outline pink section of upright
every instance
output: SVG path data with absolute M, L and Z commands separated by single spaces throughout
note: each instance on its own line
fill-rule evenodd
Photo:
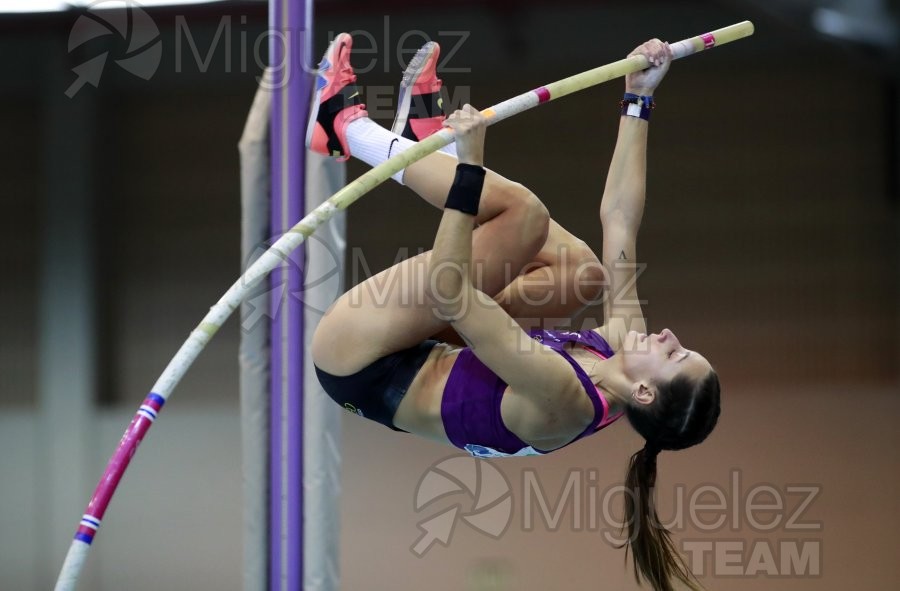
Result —
M 551 96 L 549 90 L 544 86 L 534 89 L 534 91 L 537 95 L 539 100 L 539 104 L 545 103 L 550 100 Z
M 715 46 L 716 42 L 714 35 L 711 33 L 705 33 L 700 36 L 704 43 L 705 49 L 709 49 Z
M 137 412 L 126 430 L 115 453 L 110 460 L 103 475 L 85 512 L 98 520 L 102 520 L 110 500 L 140 443 L 152 424 L 152 420 Z M 142 403 L 158 410 L 160 405 L 149 397 Z

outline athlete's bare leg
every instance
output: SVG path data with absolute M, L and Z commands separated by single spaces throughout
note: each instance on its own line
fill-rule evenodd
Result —
M 563 324 L 601 294 L 604 282 L 603 271 L 596 256 L 585 243 L 550 219 L 548 228 L 546 209 L 527 188 L 488 170 L 473 239 L 474 280 L 478 287 L 491 295 L 526 329 Z M 336 375 L 354 373 L 380 357 L 407 348 L 435 335 L 442 340 L 459 343 L 448 323 L 437 319 L 425 294 L 425 278 L 429 253 L 424 253 L 393 266 L 354 287 L 335 303 L 321 322 L 313 341 L 313 356 L 320 368 Z M 442 153 L 435 153 L 412 165 L 405 172 L 404 183 L 435 207 L 442 207 L 455 174 L 456 158 Z
M 525 267 L 520 275 L 507 278 L 509 283 L 501 292 L 489 292 L 526 330 L 563 324 L 600 297 L 605 285 L 605 276 L 599 260 L 587 244 L 567 231 L 551 218 L 547 239 L 533 259 Z M 436 153 L 410 167 L 405 173 L 404 183 L 437 208 L 442 208 L 454 173 L 456 159 L 446 154 Z M 491 193 L 491 186 L 499 183 L 486 184 L 480 212 L 493 216 L 493 208 L 500 206 Z M 451 329 L 438 334 L 441 340 L 460 343 Z M 490 172 L 488 178 L 503 178 Z
M 334 304 L 322 320 L 313 338 L 312 355 L 318 367 L 335 375 L 350 375 L 383 356 L 417 345 L 449 325 L 437 317 L 427 296 L 427 270 L 430 251 L 399 263 L 352 288 Z M 477 222 L 480 226 L 473 235 L 473 282 L 485 293 L 498 294 L 532 262 L 547 242 L 549 216 L 545 207 L 529 190 L 490 171 L 486 177 Z M 405 182 L 430 202 L 443 203 L 455 174 L 456 159 L 442 154 L 433 154 L 410 167 L 406 173 Z

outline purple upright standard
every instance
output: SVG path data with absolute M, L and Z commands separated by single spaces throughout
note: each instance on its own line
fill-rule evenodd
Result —
M 302 291 L 306 246 L 294 251 L 286 265 L 271 274 L 273 320 L 271 326 L 271 408 L 270 573 L 269 590 L 274 591 L 301 591 L 303 584 L 303 422 L 303 366 L 304 352 Z M 305 152 L 304 139 L 311 89 L 309 62 L 312 19 L 312 0 L 270 0 L 270 59 L 274 83 L 271 128 L 271 234 L 278 237 L 287 231 L 304 216 Z

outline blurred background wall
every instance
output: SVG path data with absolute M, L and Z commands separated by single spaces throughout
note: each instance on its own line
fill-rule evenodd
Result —
M 707 484 L 725 492 L 726 524 L 706 532 L 717 511 L 676 528 L 676 544 L 702 563 L 703 582 L 713 589 L 898 589 L 895 533 L 898 528 L 900 365 L 897 67 L 888 41 L 863 45 L 840 43 L 786 17 L 810 8 L 798 0 L 776 5 L 733 1 L 649 2 L 542 2 L 374 3 L 333 1 L 316 3 L 316 57 L 337 31 L 358 31 L 356 64 L 371 115 L 390 126 L 395 89 L 405 61 L 427 36 L 444 46 L 443 76 L 453 102 L 486 106 L 540 84 L 618 59 L 651 35 L 673 41 L 748 18 L 758 25 L 754 38 L 674 64 L 659 92 L 651 129 L 648 200 L 639 253 L 648 266 L 639 285 L 653 331 L 667 326 L 716 364 L 724 386 L 721 425 L 703 446 L 660 458 L 660 511 L 665 519 L 697 500 L 714 505 L 718 495 L 697 490 Z M 66 51 L 77 12 L 0 17 L 0 173 L 4 214 L 0 219 L 0 515 L 0 590 L 46 589 L 52 584 L 83 506 L 136 405 L 199 318 L 240 273 L 237 143 L 265 56 L 266 4 L 245 2 L 151 10 L 161 49 L 159 66 L 147 81 L 109 63 L 96 87 L 86 83 L 69 99 L 79 64 L 98 53 L 96 44 Z M 615 527 L 582 523 L 593 494 L 607 499 L 641 441 L 624 422 L 548 458 L 494 462 L 511 487 L 512 525 L 496 540 L 459 523 L 448 546 L 435 545 L 419 558 L 412 550 L 424 519 L 455 502 L 469 512 L 475 501 L 461 494 L 415 512 L 417 482 L 452 450 L 346 416 L 341 538 L 343 589 L 636 589 L 623 557 L 605 536 Z M 240 585 L 240 482 L 236 360 L 239 328 L 233 321 L 215 339 L 179 388 L 119 489 L 89 562 L 84 589 L 238 589 Z M 614 81 L 520 116 L 489 131 L 488 165 L 536 191 L 559 222 L 599 251 L 597 209 L 615 136 L 622 82 Z M 349 209 L 348 265 L 354 279 L 390 264 L 399 251 L 430 246 L 439 216 L 405 188 L 386 184 Z M 526 524 L 528 474 L 537 474 L 550 502 L 562 497 L 572 473 L 582 480 L 581 516 L 568 504 L 557 527 Z M 126 41 L 106 39 L 111 60 L 129 53 Z M 791 547 L 808 552 L 792 571 Z M 602 310 L 592 308 L 583 320 L 598 321 Z M 351 161 L 351 179 L 366 169 Z

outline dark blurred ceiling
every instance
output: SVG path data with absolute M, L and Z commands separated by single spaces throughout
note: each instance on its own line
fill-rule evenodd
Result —
M 900 56 L 900 0 L 723 0 L 728 4 L 747 7 L 764 14 L 789 26 L 812 31 L 827 38 L 864 49 L 875 55 L 897 60 Z
M 753 13 L 791 29 L 802 35 L 815 35 L 864 51 L 867 58 L 900 63 L 900 0 L 711 0 L 716 4 L 729 5 L 748 13 Z M 347 13 L 359 14 L 396 13 L 413 10 L 426 11 L 430 8 L 446 10 L 449 4 L 417 0 L 315 0 L 316 13 L 325 16 Z M 0 15 L 0 30 L 46 29 L 56 24 L 67 27 L 71 22 L 71 10 L 67 13 L 15 14 Z M 480 5 L 490 6 L 492 11 L 514 15 L 526 6 L 551 4 L 550 0 L 453 0 L 452 7 Z M 190 12 L 193 18 L 201 18 L 206 14 L 216 20 L 222 12 L 222 3 L 152 8 L 155 14 L 164 19 L 167 14 Z M 268 4 L 267 0 L 234 0 L 228 3 L 232 8 L 239 7 L 248 15 L 258 13 L 264 19 Z M 596 5 L 615 6 L 613 0 L 553 0 L 552 4 L 560 11 L 573 6 Z M 674 2 L 666 2 L 670 7 Z

